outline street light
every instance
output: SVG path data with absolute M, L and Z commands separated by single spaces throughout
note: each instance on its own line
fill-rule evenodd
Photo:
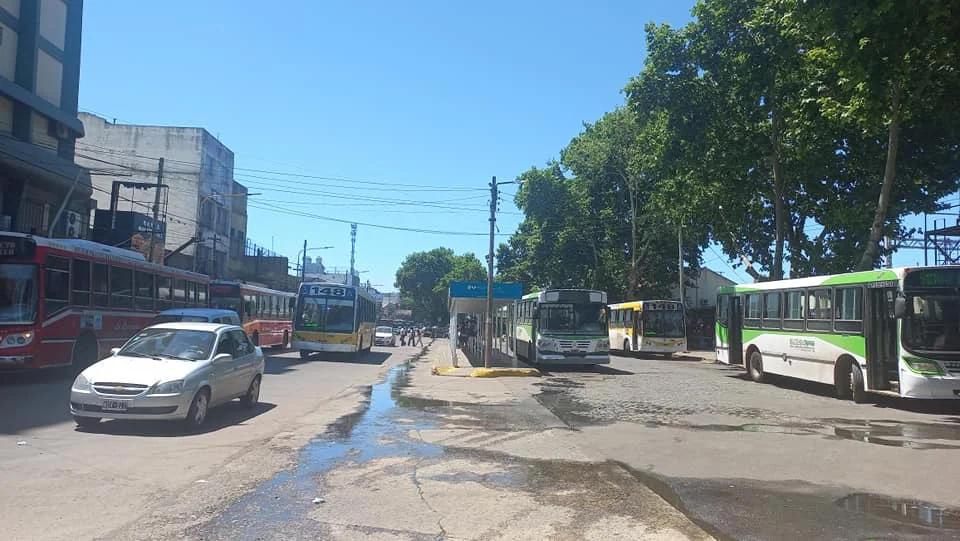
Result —
M 319 247 L 307 248 L 305 240 L 304 243 L 304 249 L 300 250 L 297 255 L 297 260 L 300 261 L 301 254 L 303 257 L 301 268 L 301 281 L 305 281 L 305 272 L 306 252 L 310 251 L 330 249 L 334 248 L 334 246 L 323 246 Z
M 201 198 L 197 208 L 197 214 L 195 224 L 195 238 L 198 245 L 202 242 L 201 235 L 201 219 L 203 206 L 207 200 L 217 197 L 231 198 L 234 197 L 247 197 L 251 196 L 262 195 L 261 193 L 237 193 L 223 194 L 213 193 Z M 197 249 L 194 250 L 193 265 L 193 271 L 196 272 L 197 268 Z M 214 224 L 214 229 L 216 228 L 216 224 Z M 215 251 L 215 246 L 213 248 Z

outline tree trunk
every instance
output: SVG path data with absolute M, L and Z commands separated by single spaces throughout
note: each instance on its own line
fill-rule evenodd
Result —
M 637 248 L 636 205 L 635 191 L 633 188 L 629 188 L 631 212 L 631 249 L 630 254 L 631 260 L 629 280 L 628 300 L 634 300 L 636 291 L 638 277 L 637 274 Z
M 891 90 L 891 119 L 888 129 L 888 144 L 884 174 L 881 190 L 870 233 L 864 252 L 858 266 L 858 270 L 873 270 L 879 251 L 879 244 L 882 237 L 890 198 L 894 182 L 897 153 L 899 144 L 899 133 L 901 126 L 900 93 L 900 87 L 897 82 L 893 82 Z
M 775 251 L 770 280 L 779 280 L 783 278 L 783 266 L 785 235 L 785 224 L 786 220 L 784 199 L 785 183 L 779 154 L 780 146 L 780 125 L 782 121 L 776 107 L 776 102 L 773 100 L 771 112 L 771 144 L 772 148 L 771 157 L 771 164 L 773 172 L 774 182 Z
M 801 261 L 802 255 L 802 249 L 801 240 L 804 234 L 805 221 L 806 217 L 801 217 L 795 227 L 791 228 L 791 236 L 789 245 L 789 249 L 791 258 L 791 265 L 790 278 L 796 278 L 800 277 L 797 270 L 796 265 Z

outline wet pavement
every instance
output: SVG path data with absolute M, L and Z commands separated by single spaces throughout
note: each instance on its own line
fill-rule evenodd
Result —
M 593 464 L 524 458 L 462 446 L 449 446 L 425 442 L 418 434 L 441 427 L 466 430 L 510 432 L 510 427 L 537 427 L 537 414 L 525 415 L 516 406 L 408 396 L 405 392 L 417 359 L 392 369 L 384 382 L 372 386 L 363 407 L 339 420 L 301 451 L 297 468 L 280 473 L 228 507 L 214 519 L 184 533 L 192 539 L 451 539 L 709 539 L 708 535 L 659 498 L 625 466 L 607 460 Z
M 465 378 L 430 378 L 428 364 L 415 360 L 393 368 L 384 381 L 371 387 L 365 406 L 340 419 L 302 450 L 297 466 L 262 484 L 211 520 L 185 533 L 196 539 L 672 539 L 808 540 L 813 539 L 960 539 L 960 470 L 954 466 L 960 453 L 960 418 L 951 405 L 944 410 L 885 402 L 863 406 L 831 399 L 814 386 L 752 384 L 728 367 L 631 359 L 590 370 L 555 370 L 536 380 L 469 381 Z

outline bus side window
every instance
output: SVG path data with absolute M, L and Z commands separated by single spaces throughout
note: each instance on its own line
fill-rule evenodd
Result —
M 787 329 L 803 330 L 804 310 L 804 292 L 799 290 L 785 292 L 784 299 L 783 328 Z
M 172 305 L 171 302 L 172 296 L 171 279 L 169 276 L 157 275 L 155 280 L 156 286 L 156 307 L 157 311 L 161 311 L 170 309 Z
M 91 262 L 84 260 L 75 259 L 73 262 L 73 269 L 72 276 L 73 280 L 72 291 L 72 304 L 78 306 L 89 306 L 91 298 L 90 292 L 91 290 Z
M 108 266 L 105 264 L 94 263 L 92 277 L 92 298 L 94 307 L 109 307 L 109 287 Z
M 45 316 L 48 317 L 52 314 L 67 307 L 69 303 L 70 295 L 70 259 L 47 255 L 44 266 L 45 274 L 45 297 L 44 301 Z
M 133 270 L 121 267 L 111 266 L 109 283 L 110 291 L 110 307 L 132 308 L 133 304 Z
M 152 311 L 154 308 L 154 275 L 147 272 L 137 271 L 134 276 L 135 280 L 135 307 L 139 310 Z
M 761 302 L 761 295 L 756 293 L 751 294 L 745 295 L 744 300 L 745 309 L 744 311 L 743 326 L 747 328 L 760 328 L 762 311 Z
M 839 332 L 853 332 L 858 333 L 863 330 L 862 311 L 863 313 L 863 289 L 857 285 L 853 287 L 839 288 L 835 288 L 835 330 Z
M 200 283 L 198 286 L 198 302 L 199 306 L 203 307 L 207 307 L 207 284 Z
M 808 305 L 807 330 L 816 330 L 829 331 L 832 327 L 832 294 L 829 288 L 810 290 L 808 296 Z
M 762 324 L 763 328 L 768 328 L 777 329 L 781 328 L 781 294 L 777 292 L 764 293 L 763 315 Z

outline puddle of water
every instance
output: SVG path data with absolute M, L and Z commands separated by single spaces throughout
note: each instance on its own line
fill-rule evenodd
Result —
M 393 367 L 384 382 L 372 386 L 368 399 L 358 411 L 341 418 L 302 450 L 295 469 L 282 472 L 230 506 L 214 520 L 198 528 L 199 532 L 244 532 L 240 539 L 266 539 L 285 525 L 304 520 L 304 516 L 313 506 L 312 499 L 322 493 L 319 478 L 322 474 L 345 462 L 360 463 L 389 456 L 426 457 L 436 456 L 445 453 L 442 447 L 409 438 L 408 431 L 427 428 L 421 421 L 407 418 L 405 423 L 395 423 L 398 403 L 396 391 L 402 383 L 398 384 L 411 368 L 411 363 Z
M 939 529 L 960 530 L 960 509 L 944 507 L 921 501 L 915 500 L 896 499 L 878 495 L 860 493 L 847 496 L 837 501 L 837 505 L 847 510 L 856 512 L 869 514 L 904 523 L 929 527 Z

